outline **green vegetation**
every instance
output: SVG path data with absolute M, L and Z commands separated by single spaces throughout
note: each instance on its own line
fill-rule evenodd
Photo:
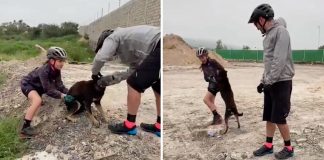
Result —
M 6 118 L 4 119 L 0 119 L 0 159 L 15 159 L 21 157 L 26 149 L 26 143 L 20 139 L 18 132 L 19 120 L 18 118 Z
M 87 40 L 80 41 L 80 37 L 78 34 L 78 24 L 71 22 L 63 22 L 60 26 L 53 24 L 40 24 L 36 27 L 31 27 L 21 20 L 17 21 L 14 20 L 13 22 L 8 22 L 0 24 L 0 60 L 13 60 L 11 59 L 25 60 L 36 56 L 39 54 L 39 50 L 35 46 L 35 44 L 38 44 L 46 49 L 52 46 L 56 46 L 64 48 L 68 52 L 69 61 L 84 62 L 91 62 L 93 58 L 93 52 L 90 48 Z
M 64 48 L 67 52 L 70 61 L 85 62 L 91 62 L 94 55 L 92 49 L 88 45 L 87 41 L 78 41 L 81 37 L 78 35 L 66 35 L 68 36 L 49 38 L 45 39 L 25 40 L 18 40 L 20 41 L 12 40 L 6 40 L 0 39 L 0 60 L 13 60 L 11 59 L 25 60 L 38 55 L 39 51 L 35 46 L 35 44 L 38 44 L 46 49 L 52 46 L 56 46 Z

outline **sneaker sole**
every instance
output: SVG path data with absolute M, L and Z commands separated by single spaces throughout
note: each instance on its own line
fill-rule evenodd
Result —
M 257 155 L 253 153 L 254 156 L 259 157 L 269 154 L 273 154 L 273 150 L 271 151 L 269 151 L 262 154 Z
M 282 160 L 290 158 L 294 156 L 294 153 L 292 153 L 292 154 L 285 158 L 277 158 L 276 154 L 275 157 L 277 160 Z
M 133 135 L 137 135 L 137 129 L 136 128 L 129 131 L 125 132 L 113 132 L 112 130 L 112 133 L 119 134 L 124 134 Z
M 141 129 L 147 132 L 152 133 L 159 137 L 160 137 L 160 132 L 155 132 L 150 130 L 144 129 L 146 128 L 141 127 Z

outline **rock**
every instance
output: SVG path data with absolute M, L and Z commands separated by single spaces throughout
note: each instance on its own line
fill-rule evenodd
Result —
M 230 154 L 230 156 L 231 160 L 242 160 L 242 158 L 241 153 L 238 153 L 234 152 Z
M 63 147 L 62 153 L 63 152 L 64 154 L 68 154 L 69 148 L 67 147 Z
M 85 152 L 90 152 L 92 148 L 90 147 L 92 146 L 85 146 L 83 150 Z
M 68 150 L 72 151 L 70 150 L 75 150 L 75 146 L 73 145 L 72 145 L 68 147 Z
M 51 145 L 47 145 L 46 149 L 44 150 L 48 153 L 51 153 L 53 149 L 53 146 Z
M 85 146 L 86 145 L 88 144 L 85 142 L 81 142 L 81 144 Z
M 241 158 L 243 159 L 247 159 L 248 158 L 248 154 L 249 153 L 245 152 L 241 154 Z
M 297 144 L 300 144 L 306 142 L 308 140 L 305 138 L 301 138 L 296 140 Z
M 216 160 L 225 160 L 226 159 L 226 155 L 224 153 L 220 153 L 222 154 L 218 154 L 216 157 Z
M 320 141 L 319 144 L 318 144 L 321 149 L 324 150 L 324 141 Z

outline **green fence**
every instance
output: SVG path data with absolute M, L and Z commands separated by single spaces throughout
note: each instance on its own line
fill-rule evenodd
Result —
M 215 51 L 225 59 L 229 60 L 246 61 L 262 61 L 263 59 L 263 51 L 261 50 L 217 50 Z M 324 50 L 293 50 L 292 53 L 294 62 L 298 62 L 315 63 L 324 63 Z

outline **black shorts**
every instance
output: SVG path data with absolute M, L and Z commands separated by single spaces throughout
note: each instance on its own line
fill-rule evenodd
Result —
M 161 66 L 160 47 L 160 40 L 151 54 L 146 57 L 143 61 L 127 79 L 127 83 L 138 92 L 143 93 L 147 88 L 152 87 L 153 90 L 159 94 L 160 94 L 160 70 Z
M 286 124 L 286 118 L 288 115 L 290 111 L 291 103 L 290 101 L 292 89 L 292 80 L 288 80 L 290 81 L 282 81 L 274 83 L 269 90 L 264 92 L 264 104 L 263 121 L 267 121 L 278 124 Z
M 217 92 L 221 91 L 220 90 L 219 86 L 215 83 L 209 82 L 208 89 L 208 91 L 214 95 L 215 97 L 217 93 Z
M 44 93 L 43 89 L 38 88 L 34 87 L 26 82 L 22 81 L 21 84 L 21 89 L 23 94 L 28 98 L 28 95 L 30 91 L 34 90 L 41 96 L 43 95 L 41 94 L 45 94 Z

